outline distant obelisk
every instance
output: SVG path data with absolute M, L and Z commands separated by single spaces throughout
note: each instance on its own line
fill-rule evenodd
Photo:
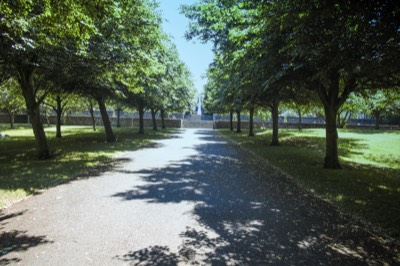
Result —
M 197 114 L 200 115 L 202 114 L 202 110 L 201 112 L 202 108 L 201 104 L 202 106 L 201 95 L 199 95 L 198 98 L 198 109 L 197 107 L 198 111 L 197 109 Z

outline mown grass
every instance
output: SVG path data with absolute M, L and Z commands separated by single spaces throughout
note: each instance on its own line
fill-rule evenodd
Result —
M 83 174 L 87 170 L 93 169 L 93 166 L 100 165 L 110 161 L 118 153 L 130 150 L 136 150 L 143 147 L 151 145 L 152 140 L 167 137 L 175 131 L 173 129 L 156 131 L 146 130 L 146 134 L 142 135 L 137 134 L 137 128 L 114 128 L 113 130 L 117 137 L 117 142 L 113 143 L 109 143 L 105 142 L 105 133 L 101 127 L 95 133 L 91 127 L 73 126 L 62 126 L 62 132 L 63 136 L 60 140 L 55 138 L 55 127 L 46 128 L 46 132 L 50 146 L 54 154 L 54 158 L 49 160 L 37 160 L 35 145 L 32 129 L 26 126 L 18 126 L 13 130 L 7 129 L 7 125 L 0 125 L 0 131 L 3 135 L 7 134 L 11 137 L 0 139 L 0 209 L 15 201 L 23 198 L 42 189 L 50 187 L 60 182 L 71 179 L 79 174 Z
M 225 130 L 220 131 L 226 136 L 265 159 L 291 176 L 304 186 L 337 205 L 344 210 L 385 231 L 395 238 L 400 238 L 400 132 L 388 131 L 339 130 L 339 150 L 340 158 L 343 169 L 339 170 L 323 169 L 323 161 L 325 149 L 325 133 L 323 129 L 314 129 L 299 131 L 286 129 L 288 130 L 280 130 L 280 146 L 270 146 L 271 130 L 259 130 L 255 137 L 248 137 L 246 132 L 239 134 Z

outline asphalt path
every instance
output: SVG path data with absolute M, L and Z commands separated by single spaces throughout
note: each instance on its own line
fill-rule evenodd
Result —
M 396 265 L 400 264 L 399 251 L 393 244 L 385 243 L 382 238 L 369 232 L 364 226 L 341 214 L 332 206 L 304 191 L 283 175 L 249 153 L 228 142 L 216 132 L 208 130 L 184 129 L 172 138 L 158 141 L 150 148 L 126 153 L 118 158 L 119 163 L 103 172 L 83 177 L 50 189 L 13 205 L 0 214 L 0 265 Z

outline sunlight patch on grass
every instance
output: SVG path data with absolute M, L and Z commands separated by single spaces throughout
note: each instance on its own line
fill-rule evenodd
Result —
M 0 193 L 1 199 L 0 203 L 1 203 L 0 207 L 3 207 L 10 203 L 11 203 L 17 200 L 18 199 L 22 199 L 27 196 L 27 192 L 23 189 L 0 189 Z
M 335 201 L 340 202 L 344 200 L 344 195 L 342 194 L 338 194 L 337 196 L 336 194 Z
M 379 185 L 378 188 L 385 190 L 391 191 L 393 189 L 389 189 L 387 186 L 383 185 Z
M 400 134 L 397 132 L 380 132 L 368 130 L 369 131 L 351 130 L 339 130 L 339 136 L 340 140 L 349 140 L 356 144 L 356 148 L 350 148 L 351 152 L 346 155 L 340 156 L 343 160 L 360 164 L 364 164 L 379 167 L 388 167 L 396 169 L 400 169 Z
M 360 200 L 355 200 L 354 202 L 357 204 L 364 206 L 366 206 L 367 202 L 366 204 L 366 201 Z

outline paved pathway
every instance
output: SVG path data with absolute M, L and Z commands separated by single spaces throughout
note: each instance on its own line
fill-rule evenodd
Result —
M 186 129 L 174 138 L 158 141 L 156 147 L 124 154 L 120 165 L 100 175 L 71 182 L 54 188 L 16 204 L 4 211 L 0 217 L 0 265 L 14 264 L 29 265 L 265 265 L 394 265 L 399 262 L 399 252 L 392 247 L 383 245 L 380 240 L 339 215 L 332 207 L 307 195 L 277 173 L 245 152 L 226 142 L 216 133 L 210 130 Z

